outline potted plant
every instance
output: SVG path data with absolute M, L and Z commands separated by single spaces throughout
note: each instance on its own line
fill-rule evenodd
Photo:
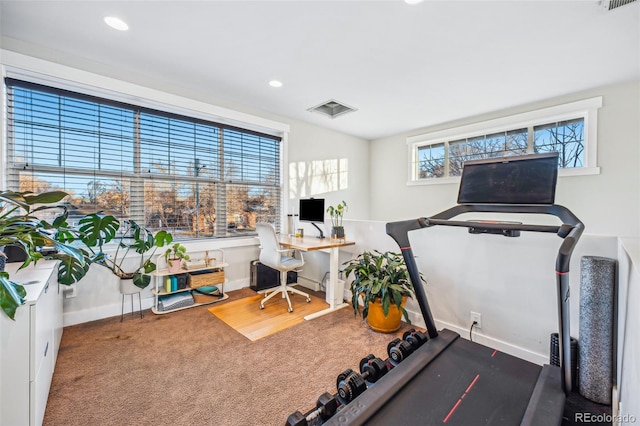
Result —
M 179 243 L 176 243 L 170 248 L 165 251 L 164 257 L 168 267 L 170 273 L 176 273 L 180 271 L 182 260 L 188 261 L 190 258 L 186 251 L 186 247 L 185 247 Z
M 331 219 L 332 226 L 331 233 L 331 238 L 337 239 L 341 239 L 345 237 L 344 228 L 342 225 L 342 220 L 344 214 L 348 208 L 347 203 L 343 201 L 335 206 L 329 206 L 326 211 L 330 215 Z
M 23 249 L 27 257 L 19 268 L 23 268 L 42 259 L 56 259 L 60 261 L 58 272 L 58 281 L 62 284 L 68 285 L 78 281 L 87 273 L 90 262 L 82 251 L 58 241 L 51 236 L 57 232 L 66 232 L 66 207 L 55 205 L 65 198 L 68 194 L 61 191 L 53 191 L 37 194 L 26 192 L 2 191 L 0 195 L 0 246 L 14 245 Z M 8 273 L 3 270 L 0 273 L 0 306 L 6 315 L 13 319 L 17 308 L 23 303 L 26 292 L 23 286 L 12 282 Z M 51 223 L 36 217 L 47 210 L 54 212 L 61 212 Z
M 402 317 L 410 324 L 407 312 L 404 308 L 407 298 L 412 297 L 414 291 L 404 259 L 399 253 L 389 252 L 382 253 L 376 250 L 363 252 L 355 258 L 345 263 L 344 271 L 348 278 L 353 272 L 354 278 L 350 285 L 353 309 L 356 316 L 360 310 L 360 304 L 362 300 L 362 316 L 375 331 L 386 332 L 393 332 L 399 329 Z
M 151 231 L 132 220 L 124 220 L 122 230 L 120 222 L 115 216 L 95 213 L 84 216 L 79 222 L 79 227 L 76 232 L 66 233 L 59 236 L 66 243 L 80 240 L 89 254 L 90 261 L 108 269 L 115 275 L 121 279 L 121 293 L 126 294 L 140 291 L 148 286 L 151 280 L 150 273 L 156 270 L 156 264 L 151 260 L 157 249 L 171 243 L 173 239 L 172 235 L 163 229 L 154 235 Z M 139 256 L 139 262 L 135 267 L 125 266 L 125 262 L 132 251 Z M 105 254 L 105 245 L 112 242 L 116 243 L 113 254 Z

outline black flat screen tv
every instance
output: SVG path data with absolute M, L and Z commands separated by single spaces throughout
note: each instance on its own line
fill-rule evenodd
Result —
M 299 221 L 311 222 L 324 223 L 325 211 L 324 207 L 325 205 L 325 200 L 322 198 L 312 198 L 308 199 L 299 199 Z
M 464 163 L 458 196 L 458 204 L 553 204 L 555 200 L 555 192 L 558 169 L 558 153 L 528 155 L 469 161 Z

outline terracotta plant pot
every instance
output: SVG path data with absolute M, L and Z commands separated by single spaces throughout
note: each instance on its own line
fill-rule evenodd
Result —
M 369 325 L 374 331 L 386 333 L 391 333 L 397 331 L 400 327 L 402 316 L 402 311 L 393 303 L 390 305 L 388 314 L 385 318 L 381 301 L 378 297 L 375 302 L 369 302 L 369 306 L 367 318 L 367 321 Z M 407 299 L 404 295 L 401 305 L 404 308 Z

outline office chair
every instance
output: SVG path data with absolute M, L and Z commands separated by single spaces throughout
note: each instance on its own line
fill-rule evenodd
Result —
M 310 302 L 309 294 L 303 292 L 291 286 L 287 285 L 287 273 L 300 267 L 304 264 L 304 260 L 300 252 L 300 259 L 284 255 L 291 250 L 285 249 L 281 249 L 273 225 L 266 223 L 258 223 L 256 226 L 260 242 L 261 249 L 259 259 L 261 263 L 280 272 L 280 286 L 269 293 L 265 293 L 265 297 L 260 301 L 260 309 L 264 309 L 264 303 L 276 295 L 282 292 L 282 297 L 287 299 L 289 313 L 293 311 L 288 292 L 295 293 L 306 297 L 306 301 Z

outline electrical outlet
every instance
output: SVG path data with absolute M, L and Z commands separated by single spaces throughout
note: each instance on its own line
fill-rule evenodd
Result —
M 470 316 L 471 323 L 472 325 L 475 321 L 476 323 L 475 328 L 480 329 L 482 328 L 482 322 L 481 315 L 482 314 L 471 311 Z

